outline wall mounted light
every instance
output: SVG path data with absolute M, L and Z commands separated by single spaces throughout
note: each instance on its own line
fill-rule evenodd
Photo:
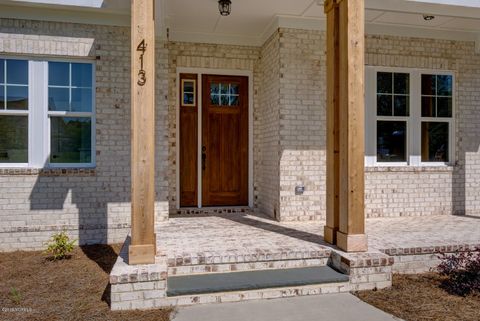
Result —
M 219 0 L 218 3 L 219 11 L 222 16 L 226 16 L 230 15 L 231 11 L 231 1 L 229 0 Z
M 423 17 L 424 20 L 426 21 L 430 21 L 436 18 L 434 17 L 436 16 L 424 14 Z

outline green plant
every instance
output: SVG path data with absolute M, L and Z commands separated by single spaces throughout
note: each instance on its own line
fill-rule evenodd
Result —
M 462 296 L 468 295 L 472 293 L 480 293 L 480 248 L 478 248 L 474 251 L 457 252 L 450 255 L 443 252 L 440 256 L 441 262 L 437 269 L 440 274 L 448 278 L 442 283 L 442 287 L 450 293 Z
M 13 286 L 10 290 L 9 296 L 12 301 L 13 302 L 18 305 L 21 302 L 22 298 L 22 297 L 18 290 L 14 287 Z
M 57 233 L 52 236 L 50 241 L 47 245 L 46 253 L 52 255 L 54 260 L 61 260 L 69 257 L 69 255 L 74 249 L 75 240 L 71 240 L 64 230 L 63 232 Z

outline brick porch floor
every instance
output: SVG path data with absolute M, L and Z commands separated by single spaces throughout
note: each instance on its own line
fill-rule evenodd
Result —
M 264 260 L 266 255 L 280 256 L 285 259 L 328 256 L 332 247 L 323 241 L 323 222 L 293 222 L 279 223 L 262 215 L 247 213 L 233 213 L 229 214 L 179 216 L 171 217 L 169 221 L 158 225 L 157 230 L 157 247 L 160 255 L 164 255 L 170 260 L 178 260 L 202 257 L 213 262 L 206 263 L 227 263 L 241 256 L 250 258 L 261 255 Z M 366 231 L 368 236 L 369 252 L 383 252 L 391 255 L 409 254 L 434 253 L 448 248 L 449 252 L 458 248 L 480 246 L 480 217 L 452 216 L 444 216 L 385 218 L 366 219 Z

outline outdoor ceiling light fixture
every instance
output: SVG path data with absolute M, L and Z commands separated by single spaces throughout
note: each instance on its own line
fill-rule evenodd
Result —
M 219 0 L 218 3 L 219 11 L 222 16 L 226 16 L 230 15 L 231 11 L 231 0 Z
M 430 21 L 436 18 L 434 17 L 436 16 L 424 14 L 423 17 L 424 20 L 426 21 Z

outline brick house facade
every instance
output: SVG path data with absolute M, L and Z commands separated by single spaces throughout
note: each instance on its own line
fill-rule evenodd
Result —
M 253 90 L 250 94 L 252 113 L 250 132 L 253 142 L 251 194 L 248 210 L 266 214 L 280 221 L 324 221 L 326 214 L 326 31 L 280 26 L 260 45 L 213 44 L 159 39 L 156 43 L 156 194 L 155 213 L 157 222 L 168 220 L 169 215 L 184 211 L 179 207 L 178 192 L 178 70 L 222 70 L 241 71 L 249 74 Z M 0 250 L 39 249 L 54 231 L 66 230 L 82 244 L 123 242 L 130 228 L 130 47 L 130 30 L 128 26 L 115 26 L 92 23 L 75 23 L 21 18 L 1 17 L 0 22 L 0 59 L 42 59 L 59 58 L 92 62 L 95 72 L 95 166 L 91 168 L 42 168 L 2 166 L 0 170 Z M 451 72 L 455 75 L 454 91 L 453 138 L 454 158 L 442 166 L 366 166 L 365 209 L 366 217 L 381 217 L 459 215 L 480 216 L 480 115 L 478 107 L 480 80 L 480 58 L 474 41 L 393 35 L 370 34 L 367 30 L 365 58 L 367 66 Z M 300 196 L 295 190 L 302 185 L 306 190 Z

